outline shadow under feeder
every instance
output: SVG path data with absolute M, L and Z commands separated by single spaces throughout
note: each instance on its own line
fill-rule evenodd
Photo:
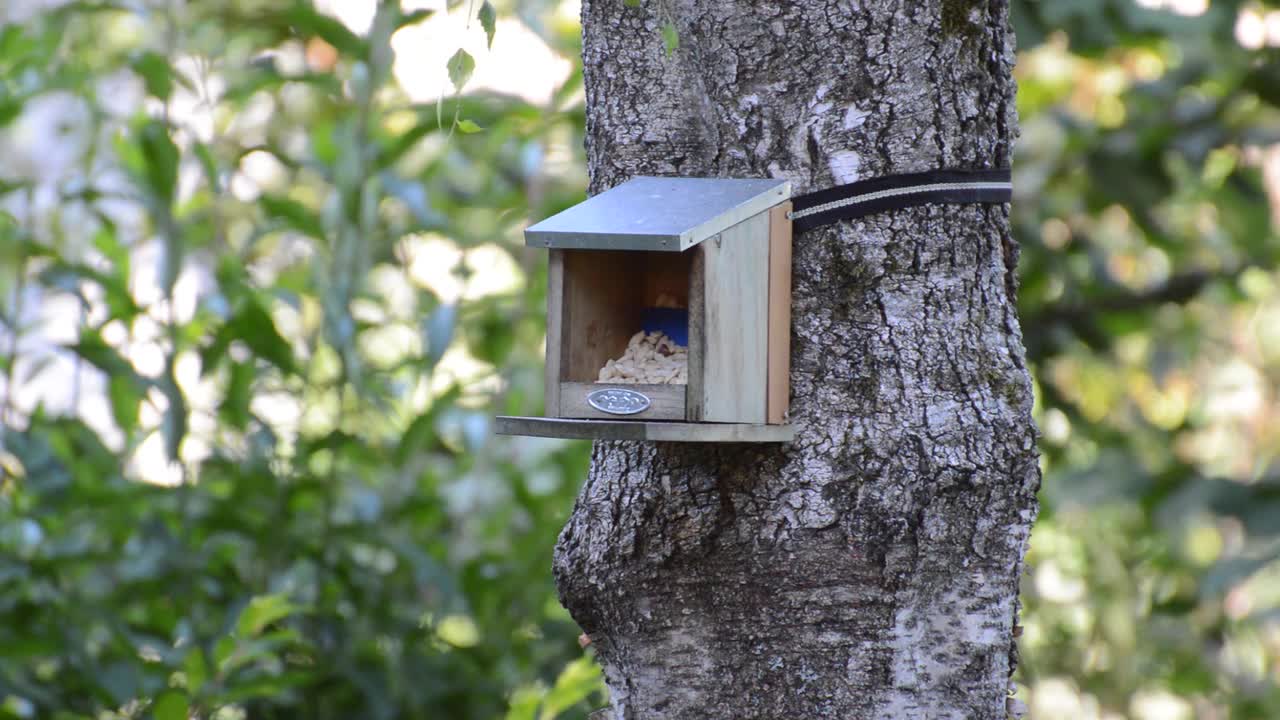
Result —
M 641 177 L 593 197 L 526 230 L 526 244 L 549 249 L 546 391 L 546 418 L 498 417 L 498 433 L 554 437 L 667 441 L 784 442 L 794 438 L 794 429 L 787 424 L 791 285 L 790 183 L 775 180 Z M 645 328 L 661 329 L 669 338 L 687 334 L 687 383 L 656 384 L 600 382 L 602 367 L 624 355 L 632 338 Z

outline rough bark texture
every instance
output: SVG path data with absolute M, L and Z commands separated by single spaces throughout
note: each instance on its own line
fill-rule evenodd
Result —
M 691 718 L 1002 718 L 1014 663 L 1018 582 L 1039 486 L 1031 391 L 1014 303 L 1016 250 L 1003 206 L 927 206 L 846 222 L 797 236 L 794 255 L 793 418 L 799 439 L 788 447 L 597 443 L 589 476 L 556 551 L 555 570 L 564 604 L 592 639 L 609 683 L 615 720 Z M 1013 46 L 1005 0 L 827 1 L 685 0 L 628 6 L 619 0 L 585 0 L 583 10 L 589 160 L 594 192 L 640 174 L 790 178 L 797 193 L 873 176 L 946 167 L 1007 166 L 1014 126 Z M 679 49 L 665 53 L 660 28 L 670 21 L 679 33 Z

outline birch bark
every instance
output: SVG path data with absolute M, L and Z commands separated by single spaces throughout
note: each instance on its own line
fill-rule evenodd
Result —
M 800 433 L 790 447 L 596 443 L 589 475 L 556 550 L 555 571 L 564 604 L 591 638 L 607 675 L 614 720 L 701 718 L 1003 718 L 1016 655 L 1017 589 L 1040 481 L 1031 415 L 1032 395 L 1015 307 L 1017 254 L 1004 206 L 925 206 L 834 225 L 796 236 L 794 255 L 792 418 Z M 1007 167 L 1015 128 L 1012 37 L 1006 0 L 829 1 L 667 0 L 631 7 L 618 0 L 583 0 L 588 155 L 593 193 L 640 174 L 789 178 L 797 193 L 875 176 L 950 167 Z M 679 48 L 667 54 L 660 28 L 670 22 L 678 33 Z

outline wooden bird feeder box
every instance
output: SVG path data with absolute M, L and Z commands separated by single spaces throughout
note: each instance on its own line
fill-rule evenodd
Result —
M 790 183 L 779 180 L 639 177 L 594 197 L 526 229 L 526 244 L 550 251 L 546 359 L 546 414 L 544 418 L 498 417 L 497 430 L 503 434 L 596 439 L 709 442 L 786 442 L 795 436 L 788 422 L 791 265 Z

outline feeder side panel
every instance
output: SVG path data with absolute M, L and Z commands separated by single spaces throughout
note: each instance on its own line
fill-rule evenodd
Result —
M 768 303 L 768 380 L 766 417 L 769 424 L 779 424 L 786 421 L 789 404 L 790 386 L 790 369 L 792 224 L 787 216 L 792 204 L 788 202 L 771 209 L 770 214 Z
M 713 422 L 765 423 L 766 418 L 769 236 L 769 216 L 766 211 L 732 227 L 705 243 L 704 290 L 702 329 L 701 420 Z
M 563 328 L 564 250 L 551 250 L 549 254 L 548 275 L 545 380 L 545 414 L 553 417 L 560 416 L 560 397 L 561 363 L 564 341 Z

